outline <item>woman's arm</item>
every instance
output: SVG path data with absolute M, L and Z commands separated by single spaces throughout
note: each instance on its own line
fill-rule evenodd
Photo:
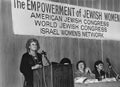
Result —
M 90 73 L 88 74 L 92 74 L 92 72 L 90 68 L 88 67 L 86 67 L 85 72 L 86 74 Z
M 91 69 L 87 67 L 86 70 L 86 74 L 90 74 L 89 75 L 91 79 L 95 79 L 95 74 L 92 73 Z
M 42 65 L 38 64 L 35 65 L 31 67 L 32 69 L 32 70 L 40 68 L 42 68 Z

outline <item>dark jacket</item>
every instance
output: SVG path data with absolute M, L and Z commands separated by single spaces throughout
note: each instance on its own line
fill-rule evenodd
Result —
M 102 77 L 105 78 L 105 72 L 102 70 L 101 69 L 100 73 L 96 70 L 94 70 L 93 73 L 95 74 L 95 78 L 99 80 L 102 80 Z
M 35 61 L 33 60 L 33 56 L 31 56 L 28 52 L 23 54 L 20 66 L 20 72 L 24 75 L 25 79 L 25 81 L 28 83 L 26 84 L 33 85 L 33 73 L 32 66 L 36 65 L 35 64 Z M 43 65 L 42 62 L 42 55 L 38 53 L 37 52 L 37 56 L 39 64 Z

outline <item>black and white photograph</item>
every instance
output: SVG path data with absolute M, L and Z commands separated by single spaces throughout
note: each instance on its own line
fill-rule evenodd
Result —
M 120 0 L 0 0 L 0 87 L 120 87 Z

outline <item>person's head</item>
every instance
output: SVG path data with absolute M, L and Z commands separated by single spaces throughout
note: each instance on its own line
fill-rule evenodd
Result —
M 104 63 L 100 60 L 99 60 L 95 62 L 94 66 L 95 70 L 103 70 L 103 67 Z
M 31 38 L 30 40 L 29 38 L 26 44 L 26 48 L 29 53 L 30 50 L 34 51 L 38 51 L 40 48 L 38 40 L 34 38 Z
M 63 58 L 60 62 L 60 64 L 68 65 L 72 63 L 71 62 L 69 58 Z
M 81 60 L 77 62 L 76 66 L 77 70 L 85 70 L 86 66 L 86 65 L 85 61 Z

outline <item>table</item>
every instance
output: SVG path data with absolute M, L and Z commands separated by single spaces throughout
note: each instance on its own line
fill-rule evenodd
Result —
M 83 83 L 76 83 L 75 82 L 74 87 L 120 87 L 120 81 L 117 81 L 113 82 L 104 82 L 92 83 L 85 84 Z

